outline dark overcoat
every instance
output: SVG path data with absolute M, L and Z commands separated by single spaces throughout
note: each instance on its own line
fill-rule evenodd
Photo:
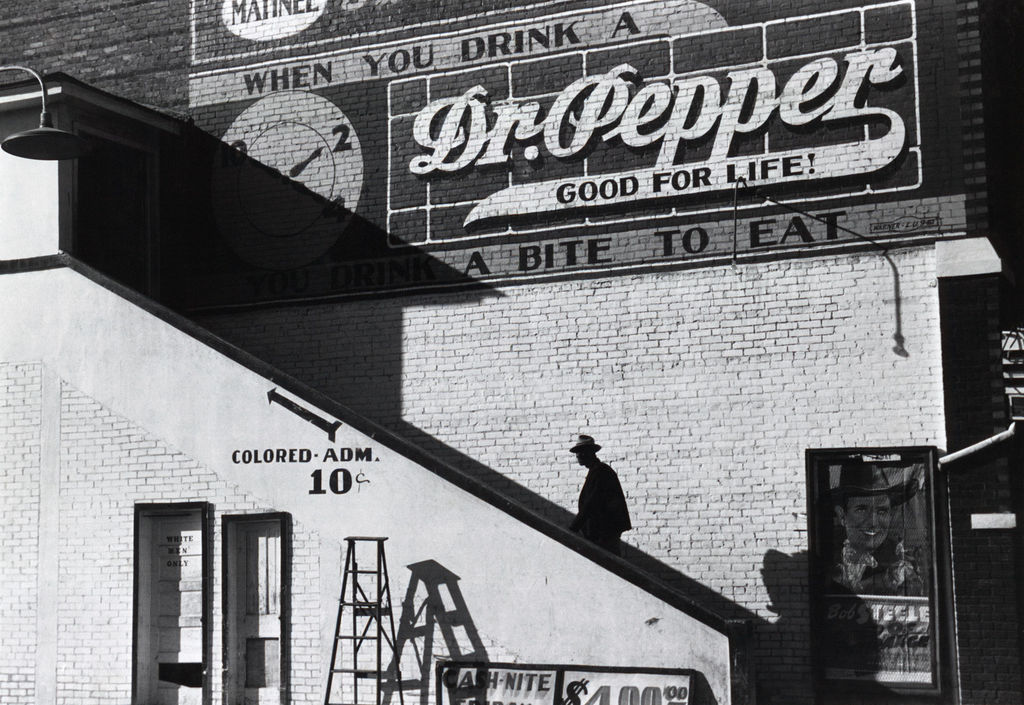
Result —
M 578 515 L 570 526 L 571 530 L 579 530 L 587 538 L 593 540 L 615 537 L 632 528 L 624 495 L 618 477 L 611 467 L 603 463 L 599 463 L 590 469 L 580 493 Z

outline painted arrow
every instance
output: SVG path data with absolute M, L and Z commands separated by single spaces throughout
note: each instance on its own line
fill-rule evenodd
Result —
M 275 388 L 267 393 L 268 403 L 278 403 L 298 416 L 326 432 L 331 442 L 335 442 L 335 436 L 337 429 L 343 424 L 337 421 L 333 422 L 319 416 L 307 409 L 279 394 Z

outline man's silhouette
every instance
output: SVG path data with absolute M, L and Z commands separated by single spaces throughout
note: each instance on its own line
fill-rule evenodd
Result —
M 617 476 L 612 468 L 598 459 L 596 454 L 601 448 L 590 435 L 580 435 L 576 444 L 569 450 L 576 455 L 579 464 L 588 468 L 588 473 L 580 493 L 578 514 L 570 526 L 571 530 L 579 532 L 587 539 L 617 555 L 621 555 L 620 537 L 623 532 L 632 528 L 623 492 Z

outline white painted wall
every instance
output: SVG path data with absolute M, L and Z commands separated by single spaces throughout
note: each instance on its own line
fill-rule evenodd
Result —
M 334 447 L 373 448 L 374 463 L 309 463 L 235 464 L 231 455 L 236 449 L 308 448 L 319 456 L 331 445 L 324 432 L 266 398 L 274 384 L 68 269 L 0 276 L 0 314 L 5 333 L 0 339 L 0 362 L 41 361 L 69 384 L 216 473 L 220 478 L 336 541 L 350 535 L 386 535 L 394 598 L 404 595 L 405 566 L 432 559 L 457 575 L 477 631 L 488 646 L 489 660 L 525 663 L 564 663 L 611 666 L 693 668 L 705 674 L 718 705 L 729 703 L 729 655 L 726 637 L 505 513 L 446 482 L 433 473 L 348 426 L 341 426 Z M 309 495 L 311 470 L 321 466 L 327 472 L 343 464 L 371 481 L 344 495 Z M 326 622 L 333 621 L 333 610 L 320 604 Z
M 0 150 L 0 248 L 0 261 L 56 254 L 59 248 L 58 237 L 58 207 L 59 201 L 58 162 L 32 160 L 16 157 Z

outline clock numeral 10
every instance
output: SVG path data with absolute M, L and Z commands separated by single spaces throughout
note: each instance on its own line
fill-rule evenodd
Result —
M 224 145 L 221 150 L 222 154 L 222 166 L 240 166 L 246 161 L 247 155 L 247 144 L 242 140 L 237 140 L 228 145 Z

